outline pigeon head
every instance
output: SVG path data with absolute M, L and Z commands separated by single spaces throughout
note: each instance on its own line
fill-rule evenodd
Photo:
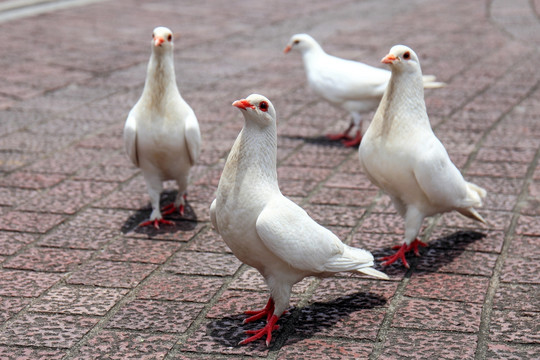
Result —
M 157 27 L 153 30 L 152 37 L 152 44 L 154 49 L 171 49 L 173 46 L 173 40 L 174 36 L 171 30 L 165 27 Z
M 316 46 L 318 47 L 318 43 L 311 36 L 307 34 L 296 34 L 291 37 L 287 45 L 284 50 L 284 53 L 287 53 L 293 49 L 299 50 L 302 54 Z
M 413 50 L 406 46 L 402 45 L 396 45 L 391 48 L 389 53 L 381 60 L 382 63 L 387 64 L 394 70 L 403 71 L 414 72 L 420 69 L 420 64 L 418 58 L 416 54 Z
M 276 122 L 276 114 L 273 106 L 271 102 L 265 97 L 261 95 L 256 94 L 252 94 L 245 99 L 235 101 L 232 105 L 240 109 L 244 115 L 247 120 L 252 120 L 256 122 L 259 126 L 264 127 Z

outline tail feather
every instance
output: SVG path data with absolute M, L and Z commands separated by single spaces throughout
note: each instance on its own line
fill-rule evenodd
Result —
M 436 77 L 433 75 L 423 75 L 423 80 L 424 88 L 438 88 L 445 87 L 446 85 L 446 83 L 442 82 L 438 82 L 436 81 Z
M 389 280 L 389 278 L 386 274 L 371 267 L 366 267 L 364 268 L 356 269 L 355 271 L 371 276 L 382 279 Z
M 480 222 L 486 225 L 487 225 L 487 221 L 473 208 L 472 207 L 470 208 L 465 208 L 457 209 L 458 212 L 467 217 Z
M 337 272 L 346 271 L 358 272 L 378 278 L 388 279 L 387 275 L 373 268 L 374 262 L 373 255 L 367 250 L 356 248 L 346 245 L 344 245 L 344 253 L 335 257 L 324 265 L 325 271 Z
M 487 225 L 486 220 L 473 208 L 482 206 L 482 201 L 487 194 L 486 190 L 471 182 L 467 182 L 467 194 L 468 202 L 469 206 L 457 209 L 458 212 L 467 217 L 480 222 Z

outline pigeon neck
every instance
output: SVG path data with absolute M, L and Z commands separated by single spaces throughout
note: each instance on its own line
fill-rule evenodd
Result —
M 143 96 L 151 101 L 151 104 L 158 106 L 164 101 L 169 100 L 169 97 L 179 92 L 178 91 L 175 75 L 173 59 L 172 54 L 158 54 L 152 53 L 148 66 L 146 80 L 143 92 Z

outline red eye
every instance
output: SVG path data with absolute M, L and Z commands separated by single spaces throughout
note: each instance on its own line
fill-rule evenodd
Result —
M 410 57 L 410 53 L 409 52 L 405 52 L 403 56 L 404 59 L 409 59 Z
M 268 109 L 268 103 L 266 101 L 262 101 L 259 105 L 259 109 L 264 112 L 266 112 Z
M 167 39 L 169 40 L 167 41 L 171 41 L 172 40 L 172 36 L 173 35 L 169 34 Z

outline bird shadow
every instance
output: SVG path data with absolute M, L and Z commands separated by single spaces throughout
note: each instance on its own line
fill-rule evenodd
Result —
M 281 327 L 276 336 L 287 336 L 288 344 L 294 343 L 321 333 L 329 332 L 339 322 L 349 317 L 351 313 L 383 306 L 387 301 L 384 297 L 370 292 L 358 292 L 340 297 L 328 302 L 316 302 L 302 308 L 293 307 L 281 317 L 278 323 Z M 265 325 L 266 321 L 262 320 L 246 324 L 242 324 L 247 315 L 240 314 L 213 320 L 207 324 L 207 333 L 216 343 L 226 347 L 239 347 L 238 343 L 247 337 L 244 331 L 258 329 Z M 255 341 L 247 346 L 259 347 L 264 341 Z M 286 330 L 292 328 L 291 332 Z
M 327 147 L 346 148 L 340 140 L 331 140 L 324 136 L 317 136 L 313 137 L 303 136 L 279 135 L 282 137 L 287 139 L 296 140 L 300 140 L 306 143 L 311 144 Z
M 183 217 L 176 211 L 173 213 L 166 216 L 166 220 L 173 221 L 174 225 L 159 224 L 161 228 L 157 229 L 153 226 L 146 226 L 140 227 L 139 224 L 149 219 L 152 210 L 150 204 L 138 210 L 125 221 L 121 228 L 122 233 L 134 232 L 141 234 L 145 234 L 150 237 L 165 234 L 172 234 L 181 231 L 186 231 L 193 230 L 197 225 L 197 216 L 193 209 L 186 200 L 184 215 Z M 173 203 L 178 192 L 175 190 L 167 190 L 162 193 L 160 199 L 160 206 L 164 206 Z
M 416 257 L 410 253 L 407 256 L 407 260 L 412 268 L 418 270 L 431 272 L 435 272 L 440 269 L 453 262 L 462 255 L 463 252 L 472 244 L 486 237 L 486 234 L 472 230 L 461 230 L 451 234 L 438 238 L 428 243 L 428 247 L 419 247 L 420 256 Z M 396 250 L 389 247 L 372 251 L 375 258 L 379 259 L 385 256 L 395 253 Z M 381 270 L 387 272 L 394 267 L 403 267 L 401 260 Z

